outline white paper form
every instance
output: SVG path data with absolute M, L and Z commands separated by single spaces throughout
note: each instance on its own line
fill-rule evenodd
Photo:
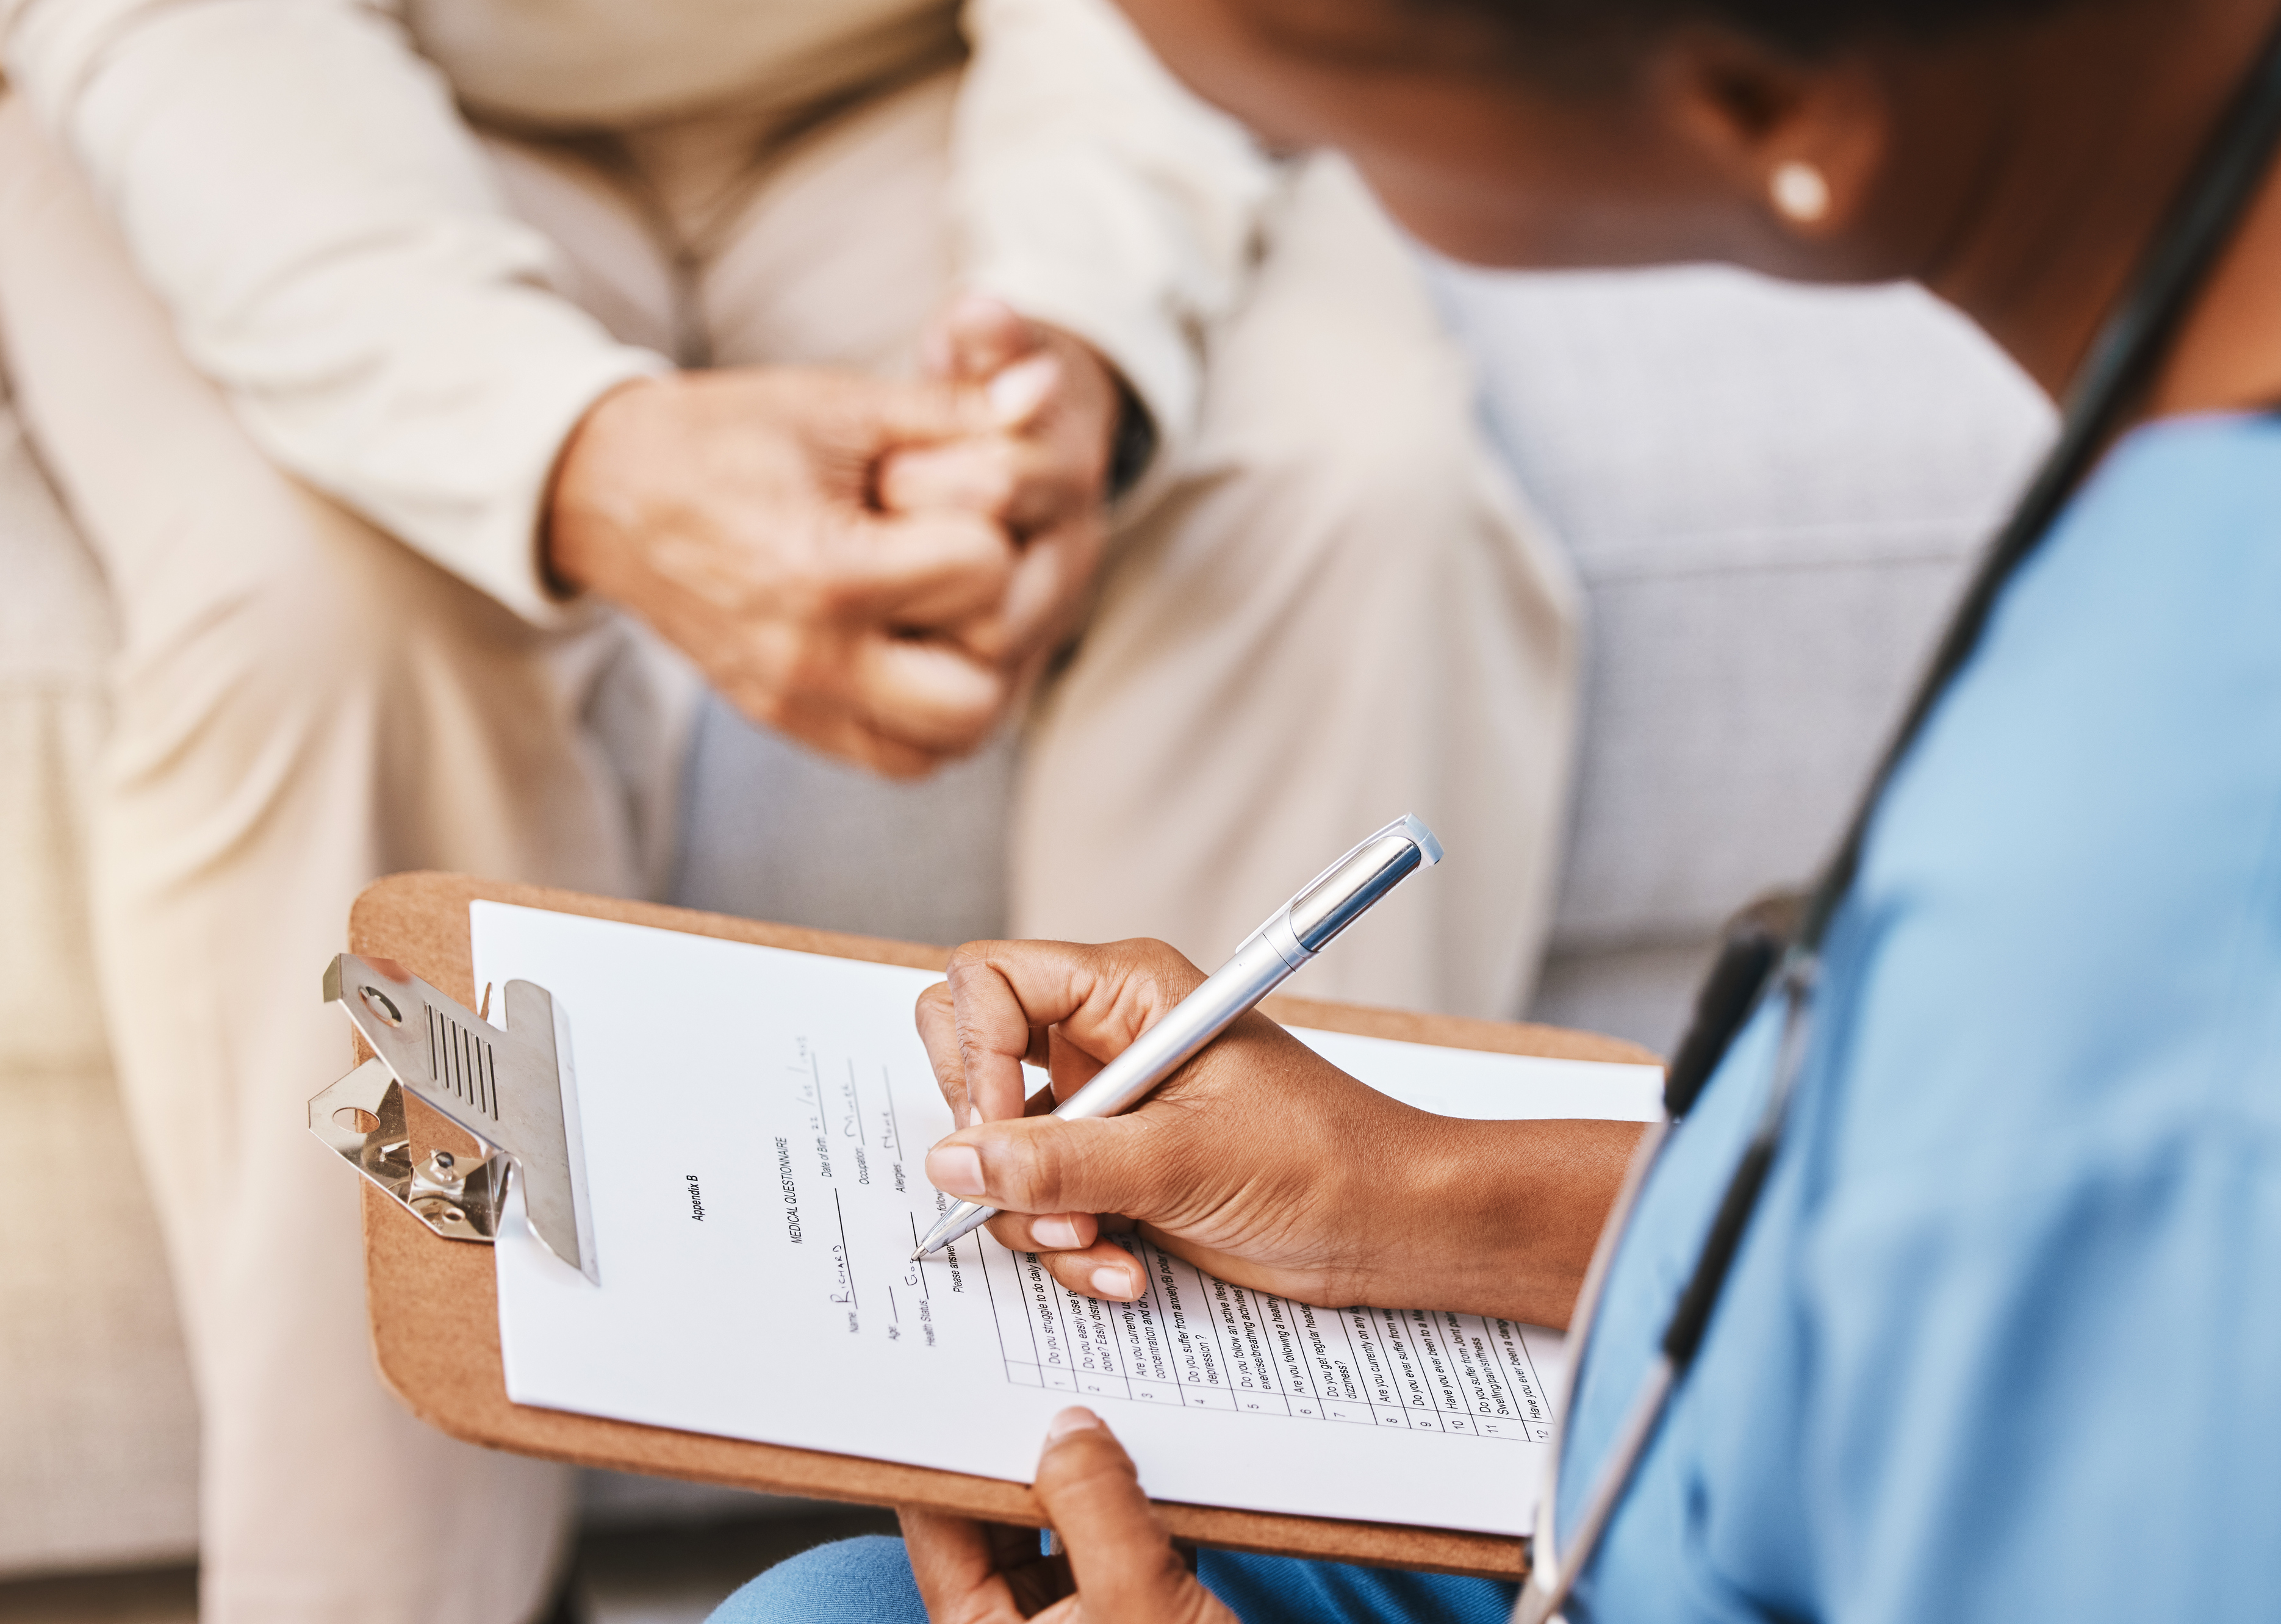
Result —
M 523 978 L 547 988 L 566 1017 L 601 1285 L 557 1261 L 512 1213 L 495 1247 L 506 1386 L 515 1402 L 679 1428 L 1029 1481 L 1048 1419 L 1071 1401 L 1094 1406 L 1133 1453 L 1149 1492 L 1166 1500 L 1509 1534 L 1528 1532 L 1561 1357 L 1558 1334 L 1472 1315 L 1311 1307 L 1223 1283 L 1136 1240 L 1152 1286 L 1138 1303 L 1104 1303 L 1063 1290 L 1037 1263 L 978 1233 L 920 1264 L 908 1254 L 947 1201 L 924 1181 L 924 1150 L 952 1127 L 911 1019 L 916 996 L 939 975 L 478 901 L 470 911 L 476 985 Z M 1310 1032 L 1299 1035 L 1344 1069 L 1424 1109 L 1465 1117 L 1652 1117 L 1661 1086 L 1655 1068 L 1523 1059 Z

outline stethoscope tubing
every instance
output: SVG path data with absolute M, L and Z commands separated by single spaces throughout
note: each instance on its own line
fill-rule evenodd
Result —
M 1811 953 L 1794 953 L 1782 968 L 1778 988 L 1787 1004 L 1774 1079 L 1746 1150 L 1730 1178 L 1710 1235 L 1589 1491 L 1570 1550 L 1558 1550 L 1558 1483 L 1575 1395 L 1612 1261 L 1674 1124 L 1667 1116 L 1643 1134 L 1596 1248 L 1571 1325 L 1567 1373 L 1545 1470 L 1529 1579 L 1515 1605 L 1515 1624 L 1546 1624 L 1565 1603 L 1576 1578 L 1589 1564 L 1693 1357 L 1782 1141 L 1812 1032 L 1812 994 L 1820 963 Z

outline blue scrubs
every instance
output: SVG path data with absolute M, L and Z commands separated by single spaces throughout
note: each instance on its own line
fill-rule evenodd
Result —
M 1572 1620 L 2281 1619 L 2281 421 L 2208 417 L 2145 428 L 2119 446 L 2002 600 L 1980 650 L 1940 706 L 1882 805 L 1855 889 L 1833 926 L 1792 1127 L 1699 1357 L 1581 1587 Z M 1769 1082 L 1778 1013 L 1763 1010 L 1670 1146 L 1623 1248 L 1581 1387 L 1560 1495 L 1565 1535 L 1642 1372 Z
M 1569 1611 L 1572 1620 L 2211 1620 L 2281 1618 L 2281 421 L 2227 416 L 2161 423 L 2123 441 L 2007 594 L 1983 642 L 1886 796 L 1855 889 L 1833 927 L 1790 1133 L 1702 1349 Z M 1748 1029 L 1666 1150 L 1620 1254 L 1581 1385 L 1562 1488 L 1563 1537 L 1655 1344 L 1768 1083 L 1775 1032 L 1771 1010 Z M 1483 1619 L 1510 1604 L 1506 1587 L 1209 1555 L 1203 1575 L 1249 1624 L 1311 1619 Z M 871 1618 L 906 1616 L 916 1601 L 897 1546 L 882 1541 Z M 794 1571 L 774 1605 L 728 1617 L 803 1619 Z

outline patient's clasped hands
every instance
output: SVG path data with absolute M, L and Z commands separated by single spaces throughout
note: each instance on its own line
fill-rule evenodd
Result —
M 569 590 L 590 592 L 630 610 L 690 657 L 715 688 L 746 715 L 822 749 L 893 776 L 916 776 L 981 745 L 1076 625 L 1106 536 L 1102 491 L 1124 396 L 1113 372 L 1084 343 L 982 298 L 953 304 L 928 333 L 929 377 L 894 381 L 835 370 L 766 367 L 669 375 L 622 387 L 592 408 L 564 451 L 550 496 L 545 546 L 551 572 Z

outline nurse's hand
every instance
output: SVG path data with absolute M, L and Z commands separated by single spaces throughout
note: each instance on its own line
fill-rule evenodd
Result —
M 1072 1407 L 1052 1421 L 1033 1485 L 1066 1554 L 1044 1558 L 1037 1531 L 905 1509 L 900 1518 L 912 1568 L 931 1624 L 1018 1624 L 1025 1618 L 1053 1624 L 1235 1624 L 1234 1614 L 1200 1584 L 1156 1520 L 1129 1458 L 1102 1423 L 1087 1410 Z
M 1099 947 L 1039 941 L 970 943 L 953 955 L 946 982 L 921 994 L 916 1020 L 959 1129 L 929 1151 L 925 1171 L 938 1190 L 1001 1209 L 990 1232 L 1010 1249 L 1037 1252 L 1062 1284 L 1092 1296 L 1129 1301 L 1147 1288 L 1140 1264 L 1101 1231 L 1128 1226 L 1219 1277 L 1323 1307 L 1359 1303 L 1472 1311 L 1552 1326 L 1565 1326 L 1594 1242 L 1640 1131 L 1636 1125 L 1591 1121 L 1478 1122 L 1436 1117 L 1398 1102 L 1340 1071 L 1259 1013 L 1245 1016 L 1134 1110 L 1115 1119 L 1069 1122 L 1046 1115 L 1204 979 L 1203 972 L 1164 943 L 1137 940 Z M 1025 1106 L 1024 1059 L 1048 1065 L 1053 1090 Z

